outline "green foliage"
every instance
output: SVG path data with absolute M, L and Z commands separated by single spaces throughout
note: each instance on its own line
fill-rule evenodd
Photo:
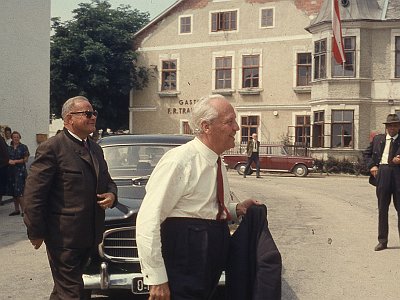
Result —
M 136 66 L 137 54 L 133 49 L 133 34 L 149 22 L 149 14 L 140 12 L 136 9 L 132 9 L 128 6 L 120 6 L 115 9 L 111 9 L 111 5 L 105 0 L 92 0 L 92 3 L 81 3 L 77 9 L 73 10 L 74 17 L 71 21 L 61 22 L 59 18 L 52 18 L 52 27 L 54 34 L 51 39 L 51 82 L 50 91 L 51 113 L 58 117 L 60 116 L 62 104 L 70 97 L 82 95 L 88 98 L 99 112 L 97 123 L 98 128 L 124 129 L 128 128 L 129 114 L 128 110 L 129 104 L 129 94 L 131 89 L 141 90 L 148 83 L 148 73 L 146 68 Z
M 333 157 L 328 157 L 327 161 L 316 159 L 315 164 L 320 171 L 328 173 L 339 173 L 359 175 L 369 175 L 369 171 L 362 160 L 358 159 L 358 162 L 352 162 L 346 159 L 340 160 Z

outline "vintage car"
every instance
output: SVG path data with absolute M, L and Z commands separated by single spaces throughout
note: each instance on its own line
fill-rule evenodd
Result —
M 292 173 L 296 176 L 301 177 L 307 176 L 311 172 L 316 171 L 315 162 L 313 158 L 304 156 L 293 155 L 289 155 L 284 145 L 277 145 L 274 144 L 270 145 L 261 145 L 259 157 L 260 159 L 260 170 L 264 172 L 279 172 Z M 235 169 L 241 176 L 244 173 L 247 162 L 247 154 L 223 154 L 223 160 L 228 169 Z M 251 175 L 256 168 L 255 163 L 253 163 L 250 168 L 247 175 Z
M 94 290 L 105 290 L 122 289 L 129 290 L 136 294 L 146 294 L 149 290 L 148 286 L 144 285 L 139 263 L 135 237 L 135 225 L 137 213 L 145 194 L 145 186 L 153 169 L 164 153 L 173 148 L 186 143 L 194 138 L 189 135 L 117 135 L 105 137 L 98 142 L 103 149 L 105 158 L 108 164 L 110 174 L 117 185 L 119 202 L 115 208 L 106 210 L 105 229 L 102 242 L 98 248 L 98 252 L 92 255 L 87 265 L 83 278 L 85 289 L 88 295 Z

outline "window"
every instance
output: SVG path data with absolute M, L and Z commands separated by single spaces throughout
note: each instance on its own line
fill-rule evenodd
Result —
M 311 78 L 311 53 L 298 53 L 297 56 L 297 86 L 310 86 Z
M 266 27 L 273 27 L 274 25 L 274 9 L 272 8 L 261 9 L 261 27 L 265 28 Z
M 314 114 L 313 134 L 313 147 L 324 147 L 324 111 L 315 111 Z
M 175 91 L 177 88 L 177 60 L 166 60 L 162 61 L 162 81 L 161 90 L 164 91 Z
M 396 78 L 400 78 L 400 36 L 396 36 L 395 39 L 395 76 Z
M 179 24 L 180 29 L 180 31 L 179 29 L 180 34 L 184 34 L 191 33 L 192 23 L 191 25 L 191 20 L 192 20 L 191 16 L 182 16 L 179 18 L 180 22 L 180 26 Z
M 355 45 L 356 41 L 355 37 L 344 37 L 343 39 L 344 45 L 344 49 L 346 61 L 342 64 L 338 64 L 334 58 L 332 55 L 332 77 L 355 77 L 355 57 L 356 49 Z
M 216 60 L 216 65 L 215 88 L 218 89 L 230 89 L 232 85 L 232 57 L 230 56 L 228 57 L 217 57 Z
M 314 42 L 314 79 L 322 79 L 326 78 L 326 39 Z
M 332 138 L 331 147 L 336 148 L 353 147 L 353 120 L 354 110 L 332 110 Z
M 255 88 L 259 87 L 259 65 L 260 55 L 245 55 L 247 56 L 243 56 L 242 69 L 242 79 L 243 77 L 242 86 L 244 88 Z
M 242 116 L 241 119 L 241 143 L 246 143 L 250 140 L 253 133 L 257 133 L 259 125 L 259 116 Z
M 237 11 L 225 11 L 227 12 L 212 13 L 211 16 L 211 30 L 212 32 L 223 31 L 232 31 L 237 29 Z
M 296 145 L 300 145 L 308 147 L 310 146 L 310 116 L 304 115 L 300 115 L 296 116 L 295 137 L 295 143 Z
M 181 126 L 181 133 L 184 134 L 193 134 L 192 130 L 191 129 L 188 121 L 182 121 Z

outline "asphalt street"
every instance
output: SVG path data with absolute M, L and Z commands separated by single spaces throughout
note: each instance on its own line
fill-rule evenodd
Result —
M 305 178 L 299 178 L 289 175 L 264 174 L 260 180 L 251 175 L 244 179 L 233 171 L 228 174 L 232 189 L 241 200 L 251 197 L 261 200 L 268 206 L 268 215 L 269 227 L 283 258 L 282 299 L 352 299 L 399 299 L 398 284 L 400 277 L 400 248 L 394 206 L 390 207 L 390 224 L 389 249 L 379 252 L 372 251 L 376 244 L 377 220 L 376 200 L 374 188 L 368 185 L 367 177 L 343 176 L 330 176 L 315 174 Z M 47 299 L 53 286 L 44 246 L 35 252 L 26 237 L 26 230 L 20 216 L 8 217 L 14 206 L 9 203 L 0 207 L 0 255 L 2 259 L 0 277 L 0 299 L 36 300 Z M 92 298 L 125 299 L 135 299 L 129 294 L 113 296 L 96 295 Z

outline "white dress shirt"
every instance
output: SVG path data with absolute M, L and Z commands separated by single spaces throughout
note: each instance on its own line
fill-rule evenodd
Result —
M 397 139 L 398 135 L 398 134 L 392 137 L 388 134 L 386 134 L 386 139 L 384 151 L 383 151 L 380 164 L 388 164 L 389 151 L 391 139 L 393 138 L 393 141 Z
M 185 217 L 215 220 L 218 212 L 216 179 L 217 173 L 217 161 L 218 155 L 201 142 L 197 137 L 186 144 L 170 150 L 161 158 L 153 172 L 146 186 L 146 195 L 140 208 L 136 223 L 136 238 L 140 261 L 145 284 L 154 285 L 168 282 L 167 274 L 161 252 L 160 224 L 168 217 Z M 230 190 L 226 170 L 223 166 L 222 171 L 224 190 L 224 200 L 232 218 L 237 220 L 236 211 L 236 203 L 230 202 Z

